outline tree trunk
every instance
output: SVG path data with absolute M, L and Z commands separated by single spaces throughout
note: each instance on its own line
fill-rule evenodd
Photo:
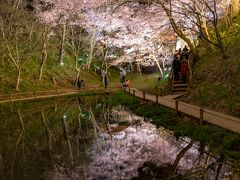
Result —
M 180 151 L 180 152 L 177 156 L 175 161 L 173 165 L 173 174 L 176 174 L 177 168 L 178 165 L 181 159 L 185 154 L 192 146 L 194 142 L 192 139 L 187 146 Z
M 90 69 L 93 56 L 93 53 L 96 42 L 95 39 L 94 40 L 92 36 L 91 41 L 90 48 L 90 52 L 88 62 L 88 69 Z
M 41 81 L 42 80 L 43 70 L 45 63 L 47 59 L 47 49 L 46 45 L 47 47 L 46 43 L 47 39 L 45 39 L 44 41 L 43 39 L 42 49 L 42 53 L 41 62 L 39 70 L 39 81 Z
M 42 80 L 43 70 L 45 63 L 47 59 L 47 47 L 48 37 L 48 33 L 49 29 L 47 25 L 45 25 L 44 28 L 44 30 L 42 34 L 42 40 L 43 38 L 42 45 L 42 53 L 40 66 L 39 71 L 39 81 L 41 81 Z
M 202 24 L 203 27 L 205 32 L 208 39 L 210 40 L 210 37 L 207 25 L 206 18 L 204 17 Z
M 20 82 L 21 74 L 21 68 L 17 68 L 18 74 L 15 88 L 16 91 L 19 91 Z
M 59 61 L 60 65 L 63 65 L 64 59 L 65 49 L 65 45 L 66 31 L 66 23 L 64 23 L 62 29 L 61 44 L 59 57 Z
M 75 83 L 75 87 L 77 87 L 77 81 L 80 75 L 80 69 L 81 68 L 77 69 L 77 73 Z
M 40 65 L 39 72 L 39 81 L 43 80 L 42 79 L 43 71 L 44 63 L 43 61 Z
M 223 154 L 220 156 L 219 163 L 217 168 L 216 177 L 215 175 L 215 180 L 218 180 L 219 178 L 219 177 L 223 164 L 224 155 Z
M 62 118 L 62 122 L 64 133 L 65 139 L 67 140 L 67 144 L 69 152 L 69 159 L 71 163 L 71 165 L 73 165 L 74 157 L 73 158 L 73 153 L 71 144 L 68 132 L 67 123 L 65 117 Z
M 188 44 L 189 47 L 193 54 L 197 54 L 196 49 L 194 43 L 191 42 L 191 41 L 183 32 L 178 26 L 174 18 L 173 19 L 172 10 L 172 5 L 171 3 L 173 2 L 170 2 L 170 6 L 169 9 L 165 6 L 164 1 L 162 3 L 162 1 L 158 3 L 161 5 L 165 12 L 175 33 Z

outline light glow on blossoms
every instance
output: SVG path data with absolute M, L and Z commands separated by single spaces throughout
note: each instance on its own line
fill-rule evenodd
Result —
M 159 35 L 162 31 L 163 27 L 168 23 L 165 16 L 163 11 L 157 6 L 151 6 L 147 8 L 136 3 L 131 4 L 130 6 L 124 5 L 118 8 L 114 13 L 110 10 L 108 8 L 100 10 L 98 8 L 105 1 L 89 0 L 91 1 L 83 0 L 80 4 L 78 0 L 73 0 L 69 1 L 61 0 L 45 0 L 46 3 L 52 4 L 52 8 L 47 11 L 40 12 L 39 16 L 47 22 L 56 24 L 68 22 L 85 28 L 91 34 L 96 37 L 96 41 L 100 41 L 104 43 L 110 44 L 121 48 L 130 47 L 139 53 L 153 52 L 155 49 L 148 44 L 154 41 L 159 41 Z
M 126 49 L 131 48 L 136 52 L 125 56 L 132 56 L 131 59 L 135 59 L 144 54 L 149 53 L 156 58 L 161 54 L 165 53 L 158 49 L 158 51 L 155 46 L 150 45 L 156 42 L 160 43 L 168 53 L 168 62 L 172 62 L 172 55 L 168 48 L 170 48 L 163 43 L 171 43 L 175 41 L 167 16 L 160 5 L 156 3 L 152 3 L 147 6 L 136 2 L 128 2 L 120 6 L 113 11 L 116 6 L 103 6 L 103 4 L 110 1 L 104 0 L 43 0 L 47 3 L 52 5 L 49 10 L 40 11 L 39 15 L 44 21 L 57 24 L 66 23 L 77 25 L 86 29 L 96 40 L 106 44 L 107 45 L 115 46 Z M 205 2 L 211 6 L 213 0 L 199 0 L 195 1 L 187 0 L 181 0 L 179 1 L 172 1 L 173 6 L 172 8 L 173 12 L 172 14 L 176 21 L 182 25 L 182 27 L 188 29 L 189 34 L 194 35 L 196 21 L 193 15 L 188 14 L 189 12 L 188 7 L 195 6 L 197 12 L 201 14 L 203 18 L 210 19 L 211 15 L 209 9 L 205 7 Z M 217 2 L 218 4 L 218 11 L 221 15 L 221 10 L 232 2 L 229 0 L 222 0 Z M 166 41 L 162 40 L 164 36 L 171 37 Z M 151 62 L 156 60 L 150 58 Z M 162 62 L 162 59 L 156 59 L 161 62 Z M 123 56 L 122 59 L 128 59 Z M 117 61 L 111 64 L 117 64 Z M 143 58 L 142 61 L 146 61 Z

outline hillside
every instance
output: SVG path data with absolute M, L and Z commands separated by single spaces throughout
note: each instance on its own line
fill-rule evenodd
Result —
M 75 35 L 70 29 L 66 29 L 66 39 L 63 43 L 61 38 L 63 32 L 61 26 L 52 26 L 49 24 L 45 24 L 39 20 L 35 13 L 26 9 L 14 10 L 8 3 L 0 2 L 0 81 L 0 95 L 8 93 L 45 90 L 60 88 L 74 88 L 76 76 L 78 72 L 76 68 L 76 61 L 79 61 L 77 66 L 80 67 L 80 78 L 84 78 L 87 85 L 92 83 L 96 84 L 96 83 L 100 84 L 99 77 L 90 71 L 83 70 L 82 62 L 80 62 L 80 58 L 86 60 L 87 57 L 83 57 L 82 51 L 88 51 L 88 44 L 84 42 L 79 43 L 76 39 L 82 36 L 80 27 L 72 27 L 72 29 L 76 31 Z M 79 48 L 79 53 L 78 57 L 74 57 L 73 48 L 69 44 L 70 40 L 75 46 L 74 48 Z M 61 64 L 60 61 L 60 57 L 62 53 Z M 83 38 L 87 38 L 86 34 Z
M 222 58 L 220 54 L 216 51 L 208 47 L 199 47 L 199 59 L 193 67 L 193 76 L 192 83 L 189 89 L 188 95 L 182 99 L 186 102 L 198 105 L 202 105 L 202 106 L 229 114 L 240 117 L 240 52 L 240 25 L 239 27 L 240 20 L 240 16 L 234 20 L 232 27 L 231 26 L 229 30 L 222 33 L 224 39 L 224 43 L 226 47 L 225 52 L 227 58 Z

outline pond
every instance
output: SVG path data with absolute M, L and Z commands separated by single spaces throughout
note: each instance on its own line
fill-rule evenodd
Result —
M 217 175 L 219 180 L 231 175 L 232 170 L 230 166 L 211 156 L 208 148 L 186 137 L 177 139 L 168 131 L 163 128 L 157 128 L 152 124 L 150 119 L 146 119 L 138 116 L 132 113 L 125 107 L 120 105 L 115 107 L 110 104 L 106 104 L 103 100 L 111 97 L 97 96 L 85 96 L 87 97 L 67 98 L 34 102 L 17 103 L 17 104 L 1 107 L 0 116 L 0 171 L 1 179 L 5 180 L 10 179 L 37 179 L 61 180 L 69 179 L 92 180 L 109 179 L 111 180 L 130 179 L 199 179 L 204 178 L 215 179 Z

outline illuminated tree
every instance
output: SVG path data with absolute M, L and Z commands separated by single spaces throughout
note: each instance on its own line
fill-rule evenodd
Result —
M 37 31 L 37 27 L 35 25 L 34 32 L 33 34 L 33 30 L 32 23 L 28 23 L 35 21 L 35 18 L 34 18 L 28 14 L 23 12 L 17 12 L 8 17 L 4 19 L 2 18 L 0 19 L 0 23 L 1 33 L 3 40 L 1 49 L 6 53 L 5 57 L 6 61 L 10 63 L 12 68 L 13 66 L 17 74 L 15 88 L 16 91 L 19 91 L 22 72 L 22 70 L 26 62 L 30 60 L 33 56 L 38 44 L 39 38 L 36 32 Z M 9 24 L 11 24 L 13 28 L 12 29 L 10 34 L 9 32 Z M 34 33 L 35 38 L 32 38 L 32 37 Z M 30 27 L 29 28 L 29 24 L 32 24 Z M 9 21 L 9 17 L 10 19 L 12 21 Z M 30 41 L 32 40 L 33 42 Z

